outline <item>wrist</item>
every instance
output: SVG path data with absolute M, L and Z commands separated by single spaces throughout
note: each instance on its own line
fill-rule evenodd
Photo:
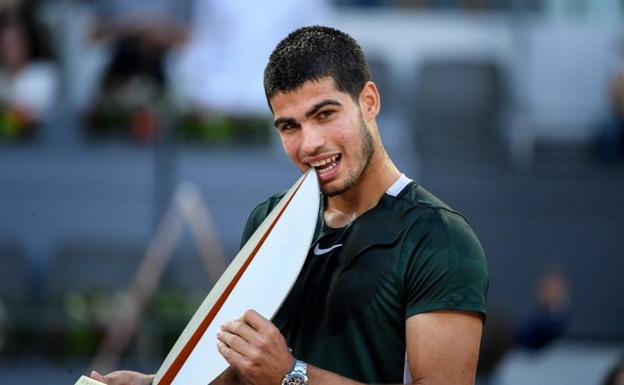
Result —
M 305 362 L 295 359 L 294 360 L 293 365 L 287 374 L 282 379 L 281 385 L 308 385 L 307 369 L 307 365 Z

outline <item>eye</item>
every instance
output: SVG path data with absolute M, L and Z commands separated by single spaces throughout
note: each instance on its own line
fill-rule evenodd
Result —
M 336 111 L 332 109 L 326 109 L 328 110 L 323 110 L 319 112 L 317 116 L 322 120 L 324 120 L 328 119 L 332 117 Z
M 285 133 L 293 131 L 298 127 L 298 125 L 294 123 L 285 123 L 281 125 L 279 125 L 278 130 L 283 133 Z

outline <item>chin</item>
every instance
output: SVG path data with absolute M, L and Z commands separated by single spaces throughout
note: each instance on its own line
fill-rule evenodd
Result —
M 337 195 L 339 195 L 342 191 L 341 187 L 337 187 L 326 185 L 321 185 L 320 188 L 321 192 L 325 195 L 331 197 Z
M 345 184 L 345 183 L 338 185 L 337 186 L 335 182 L 333 182 L 329 184 L 324 186 L 322 185 L 320 188 L 321 192 L 327 196 L 330 197 L 336 196 L 341 194 L 349 190 L 352 186 L 352 184 Z

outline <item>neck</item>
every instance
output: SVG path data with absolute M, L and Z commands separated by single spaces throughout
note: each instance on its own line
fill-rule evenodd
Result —
M 382 196 L 390 187 L 400 177 L 400 173 L 381 145 L 378 145 L 368 166 L 357 183 L 349 190 L 341 194 L 327 198 L 324 214 L 325 222 L 331 227 L 343 227 L 365 212 L 377 205 Z

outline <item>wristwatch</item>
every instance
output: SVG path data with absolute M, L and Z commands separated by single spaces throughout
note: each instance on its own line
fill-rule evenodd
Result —
M 307 370 L 307 364 L 304 362 L 296 359 L 294 364 L 290 371 L 285 375 L 282 381 L 281 385 L 308 385 Z

